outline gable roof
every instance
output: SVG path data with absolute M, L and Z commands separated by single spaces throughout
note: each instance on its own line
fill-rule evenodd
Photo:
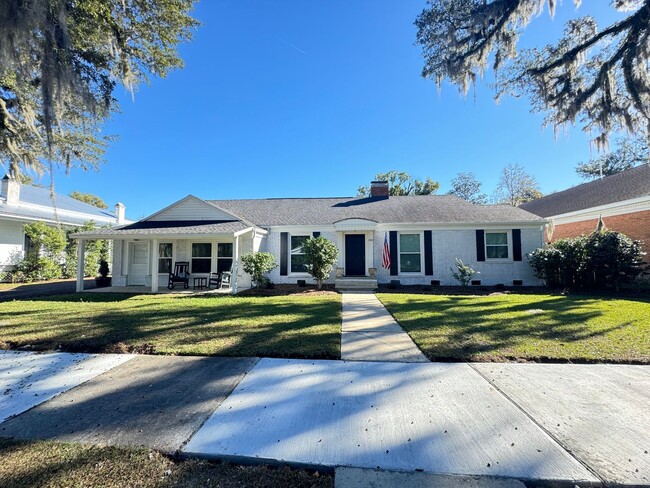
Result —
M 73 234 L 73 237 L 95 238 L 118 237 L 131 237 L 148 236 L 173 238 L 177 236 L 184 237 L 188 235 L 197 236 L 220 234 L 229 234 L 238 233 L 251 227 L 240 221 L 184 221 L 141 221 L 131 224 L 113 228 L 105 229 L 97 229 L 90 231 Z
M 524 204 L 520 208 L 545 218 L 605 205 L 646 196 L 650 196 L 650 164 L 643 164 L 634 168 L 597 180 L 579 185 L 541 198 Z
M 116 216 L 108 210 L 99 208 L 61 194 L 56 194 L 53 202 L 49 189 L 27 185 L 20 185 L 20 198 L 17 204 L 0 203 L 0 215 L 38 220 L 53 221 L 59 221 L 64 224 L 78 225 L 93 220 L 103 223 L 116 221 Z
M 518 208 L 507 205 L 476 205 L 452 195 L 424 195 L 419 196 L 363 197 L 323 198 L 280 198 L 233 200 L 209 200 L 208 202 L 225 211 L 261 226 L 292 225 L 325 225 L 352 218 L 370 220 L 384 224 L 407 223 L 506 223 L 510 222 L 533 223 L 543 223 L 541 218 Z

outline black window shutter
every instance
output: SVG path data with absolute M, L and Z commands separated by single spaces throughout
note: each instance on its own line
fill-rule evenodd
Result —
M 320 236 L 322 234 L 318 231 L 314 231 L 313 234 L 312 234 L 314 238 L 316 238 Z
M 280 276 L 287 276 L 288 272 L 288 232 L 281 232 L 280 237 Z
M 485 261 L 485 239 L 484 230 L 476 229 L 476 243 L 477 261 Z
M 513 244 L 512 242 L 513 256 L 513 261 L 522 261 L 522 257 L 521 234 L 521 229 L 512 229 L 512 236 Z
M 398 261 L 399 259 L 397 247 L 397 231 L 389 231 L 389 245 L 391 261 L 390 266 L 390 276 L 398 276 Z
M 424 230 L 424 252 L 425 274 L 427 276 L 433 276 L 433 267 L 432 244 L 432 230 Z

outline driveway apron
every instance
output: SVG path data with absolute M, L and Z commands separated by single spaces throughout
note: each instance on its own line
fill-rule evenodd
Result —
M 256 358 L 226 358 L 139 356 L 122 366 L 117 367 L 31 410 L 0 425 L 0 435 L 24 439 L 53 439 L 62 441 L 100 444 L 150 447 L 169 453 L 177 451 L 214 411 L 255 363 Z
M 0 422 L 19 414 L 109 370 L 130 360 L 133 355 L 52 353 L 48 354 L 0 350 Z
M 342 323 L 341 356 L 342 360 L 369 361 L 416 362 L 428 362 L 428 360 L 418 348 L 408 335 L 393 318 L 373 293 L 342 293 Z

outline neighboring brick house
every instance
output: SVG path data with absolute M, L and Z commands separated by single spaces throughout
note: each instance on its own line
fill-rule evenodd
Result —
M 188 262 L 192 278 L 200 281 L 211 274 L 233 270 L 233 292 L 251 287 L 251 277 L 241 270 L 241 254 L 254 251 L 267 251 L 274 255 L 279 266 L 268 275 L 274 283 L 296 283 L 300 280 L 310 280 L 304 264 L 303 242 L 313 236 L 323 236 L 337 245 L 339 252 L 337 268 L 328 281 L 342 289 L 354 287 L 376 288 L 378 284 L 398 280 L 403 284 L 426 285 L 436 281 L 444 285 L 456 284 L 451 271 L 458 257 L 481 273 L 476 278 L 482 285 L 540 285 L 524 256 L 542 246 L 545 220 L 521 209 L 506 205 L 475 205 L 452 195 L 388 196 L 388 182 L 372 182 L 370 197 L 322 198 L 282 198 L 239 200 L 204 200 L 191 195 L 134 224 L 77 234 L 82 249 L 84 241 L 104 238 L 113 239 L 113 286 L 147 286 L 154 292 L 167 285 L 170 270 L 179 262 Z M 390 265 L 383 266 L 384 246 L 390 257 Z M 83 281 L 78 281 L 78 290 L 82 290 Z
M 644 241 L 645 252 L 650 252 L 650 164 L 644 164 L 614 175 L 573 187 L 524 204 L 520 208 L 549 220 L 550 224 L 547 228 L 547 240 L 552 241 L 563 238 L 589 234 L 596 230 L 600 217 L 607 229 L 623 233 L 636 240 Z

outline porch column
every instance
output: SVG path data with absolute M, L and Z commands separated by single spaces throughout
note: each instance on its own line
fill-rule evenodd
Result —
M 158 242 L 157 238 L 152 240 L 151 263 L 151 293 L 157 293 L 158 291 Z
M 77 262 L 76 285 L 76 292 L 82 292 L 84 289 L 84 277 L 85 255 L 85 239 L 78 239 L 77 252 Z
M 233 267 L 232 286 L 232 291 L 235 295 L 237 293 L 238 285 L 239 260 L 239 235 L 235 236 L 234 251 L 234 258 L 235 258 Z
M 369 275 L 369 268 L 376 268 L 378 267 L 375 262 L 374 249 L 375 248 L 374 243 L 375 234 L 374 229 L 370 231 L 366 232 L 366 237 L 369 249 L 368 256 L 369 265 L 366 266 L 366 275 Z

